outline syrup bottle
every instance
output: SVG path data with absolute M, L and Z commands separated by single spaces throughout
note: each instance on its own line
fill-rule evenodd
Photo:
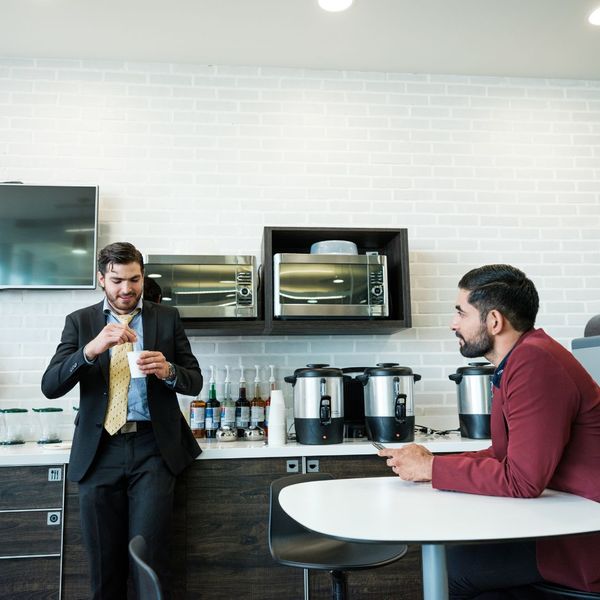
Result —
M 246 383 L 244 377 L 244 370 L 242 365 L 239 386 L 239 397 L 235 404 L 236 408 L 235 414 L 236 414 L 235 424 L 237 429 L 237 435 L 240 439 L 244 437 L 244 431 L 249 427 L 250 411 L 250 403 L 247 399 L 246 388 Z
M 229 376 L 229 365 L 225 365 L 226 377 L 225 375 L 223 398 L 221 404 L 221 420 L 220 425 L 221 429 L 235 429 L 236 423 L 236 405 L 231 396 L 231 382 Z
M 220 404 L 217 399 L 216 389 L 216 385 L 214 377 L 214 372 L 215 368 L 211 364 L 210 369 L 211 373 L 209 383 L 209 396 L 205 406 L 205 432 L 206 438 L 216 438 L 216 432 L 219 427 L 220 419 Z
M 205 438 L 205 411 L 206 403 L 198 395 L 190 404 L 190 427 L 195 438 L 200 439 Z
M 260 384 L 259 365 L 255 365 L 256 374 L 254 381 L 254 395 L 250 407 L 250 428 L 260 428 L 264 427 L 265 413 L 265 403 L 260 396 Z

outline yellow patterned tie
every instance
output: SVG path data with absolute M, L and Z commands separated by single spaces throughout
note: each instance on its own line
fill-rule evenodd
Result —
M 127 353 L 133 350 L 133 343 L 127 342 L 113 347 L 110 364 L 109 377 L 109 395 L 108 406 L 104 421 L 104 427 L 109 434 L 113 435 L 126 423 L 128 403 L 128 392 L 130 380 L 130 374 L 128 362 Z M 135 312 L 128 315 L 118 315 L 117 317 L 121 323 L 128 325 L 138 311 L 133 311 Z

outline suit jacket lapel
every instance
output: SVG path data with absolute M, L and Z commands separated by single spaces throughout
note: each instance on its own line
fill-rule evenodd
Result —
M 106 325 L 106 317 L 103 311 L 103 300 L 101 302 L 93 306 L 92 327 L 92 339 L 97 336 Z M 109 379 L 109 353 L 108 351 L 101 354 L 98 358 L 101 371 L 108 385 Z
M 158 331 L 157 322 L 157 312 L 154 306 L 148 302 L 144 302 L 143 305 L 142 317 L 144 346 L 143 350 L 155 350 L 157 347 L 157 335 Z

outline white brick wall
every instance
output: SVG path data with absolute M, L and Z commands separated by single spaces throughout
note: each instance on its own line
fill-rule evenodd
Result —
M 90 183 L 100 185 L 100 244 L 129 239 L 144 252 L 229 253 L 259 254 L 263 226 L 407 227 L 409 231 L 414 328 L 392 336 L 329 337 L 198 338 L 191 341 L 202 366 L 218 365 L 222 381 L 224 364 L 247 367 L 246 380 L 252 381 L 251 365 L 276 363 L 278 380 L 308 361 L 325 361 L 337 366 L 371 365 L 384 360 L 408 365 L 424 377 L 416 386 L 417 413 L 454 414 L 456 389 L 446 376 L 464 362 L 448 329 L 458 279 L 467 269 L 489 262 L 510 262 L 525 270 L 536 281 L 542 302 L 538 324 L 565 344 L 582 333 L 584 324 L 600 307 L 600 82 L 320 71 L 95 61 L 7 59 L 0 61 L 0 180 L 22 180 L 28 183 Z M 61 401 L 46 402 L 39 390 L 39 379 L 59 339 L 65 313 L 99 299 L 98 292 L 0 291 L 0 407 L 78 404 L 76 392 Z

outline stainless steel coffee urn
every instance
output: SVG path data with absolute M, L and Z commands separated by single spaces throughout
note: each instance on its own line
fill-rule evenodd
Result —
M 494 371 L 494 366 L 488 363 L 480 363 L 476 362 L 457 369 L 456 373 L 449 375 L 449 379 L 457 384 L 459 423 L 461 436 L 468 438 L 481 439 L 490 438 L 490 418 L 492 402 L 492 378 Z
M 333 368 L 325 364 L 309 364 L 306 368 L 296 369 L 294 375 L 284 377 L 285 381 L 293 385 L 294 409 L 294 420 L 297 442 L 303 444 L 328 444 L 341 443 L 343 439 L 344 420 L 343 401 L 343 374 L 341 369 Z
M 400 366 L 396 363 L 380 363 L 375 367 L 365 369 L 364 373 L 355 378 L 364 384 L 365 398 L 365 417 L 367 432 L 369 439 L 380 442 L 409 442 L 414 440 L 414 408 L 413 383 L 421 379 L 420 375 L 414 374 L 410 368 Z

